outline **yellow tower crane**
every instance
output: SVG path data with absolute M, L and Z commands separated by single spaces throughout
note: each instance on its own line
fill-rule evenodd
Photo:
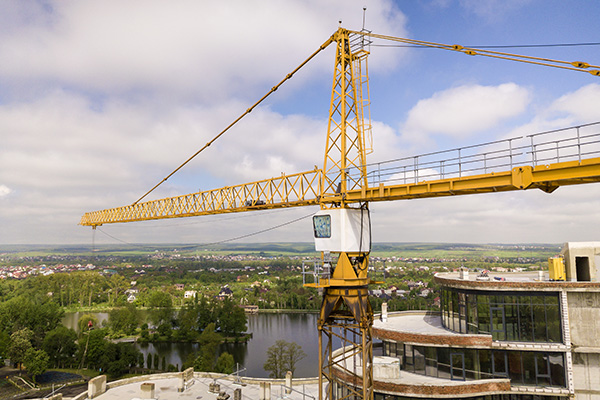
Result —
M 370 231 L 369 202 L 496 192 L 537 188 L 550 193 L 560 186 L 600 181 L 600 151 L 584 151 L 598 141 L 600 134 L 591 132 L 600 125 L 591 124 L 446 151 L 388 161 L 371 165 L 365 159 L 370 149 L 370 131 L 367 46 L 371 38 L 375 38 L 463 53 L 554 67 L 600 75 L 600 67 L 581 62 L 567 62 L 374 34 L 367 31 L 352 31 L 339 28 L 320 48 L 214 138 L 133 204 L 84 214 L 80 225 L 96 227 L 104 224 L 195 216 L 312 205 L 318 205 L 322 208 L 313 218 L 316 249 L 322 253 L 322 262 L 314 271 L 315 280 L 305 285 L 322 290 L 323 299 L 318 322 L 319 336 L 319 379 L 320 399 L 348 398 L 372 400 L 373 396 L 372 345 L 371 331 L 373 315 L 368 296 L 369 275 Z M 335 65 L 323 168 L 244 184 L 151 201 L 141 201 L 150 193 L 226 132 L 321 51 L 333 43 L 336 47 Z M 344 351 L 333 351 L 334 338 L 341 340 Z M 332 262 L 331 253 L 338 255 Z

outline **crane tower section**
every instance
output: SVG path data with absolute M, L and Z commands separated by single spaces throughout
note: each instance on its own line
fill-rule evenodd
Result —
M 366 62 L 368 53 L 359 42 L 352 42 L 349 31 L 340 28 L 333 36 L 336 44 L 335 62 L 328 125 L 322 181 L 322 207 L 337 207 L 346 203 L 345 193 L 352 190 L 359 190 L 367 187 L 365 131 L 370 132 L 370 123 L 368 113 L 365 119 L 363 106 L 368 103 L 368 81 L 363 74 L 367 72 Z M 349 174 L 350 170 L 359 171 L 358 174 Z

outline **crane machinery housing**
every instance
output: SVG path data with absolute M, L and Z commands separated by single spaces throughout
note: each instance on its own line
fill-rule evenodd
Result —
M 341 27 L 305 61 L 237 119 L 134 204 L 87 213 L 81 219 L 80 225 L 96 227 L 104 224 L 316 205 L 322 209 L 312 217 L 316 250 L 322 253 L 322 262 L 311 272 L 315 279 L 305 285 L 320 289 L 323 299 L 318 322 L 319 338 L 319 385 L 321 398 L 336 399 L 333 382 L 345 387 L 348 399 L 373 399 L 373 348 L 372 337 L 373 311 L 369 303 L 368 285 L 374 282 L 369 275 L 369 255 L 371 248 L 369 202 L 499 192 L 537 188 L 550 193 L 560 186 L 600 181 L 600 152 L 595 144 L 600 137 L 594 130 L 600 126 L 596 123 L 411 157 L 374 164 L 367 164 L 367 155 L 371 150 L 371 133 L 368 67 L 369 44 L 373 38 L 463 53 L 584 72 L 600 77 L 600 67 L 582 62 L 566 62 L 465 47 L 380 35 L 367 31 L 351 31 Z M 322 167 L 309 171 L 179 196 L 147 201 L 140 201 L 217 139 L 277 89 L 299 69 L 329 45 L 336 45 L 335 62 L 324 159 Z M 334 355 L 333 340 L 339 340 L 347 351 Z

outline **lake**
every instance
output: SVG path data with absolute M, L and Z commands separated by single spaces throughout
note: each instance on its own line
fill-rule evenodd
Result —
M 263 369 L 263 365 L 266 360 L 266 350 L 280 339 L 289 342 L 295 342 L 301 346 L 307 357 L 298 363 L 295 373 L 295 377 L 316 377 L 318 373 L 318 335 L 317 326 L 318 314 L 298 313 L 282 313 L 280 314 L 260 314 L 248 315 L 248 331 L 254 335 L 247 343 L 229 344 L 221 344 L 220 352 L 226 351 L 233 355 L 235 361 L 247 370 L 241 374 L 250 377 L 268 377 L 268 373 Z M 136 345 L 146 358 L 148 353 L 166 358 L 167 362 L 180 367 L 190 354 L 198 350 L 197 343 L 146 343 Z M 77 321 L 85 312 L 66 313 L 62 323 L 69 328 L 77 329 Z M 108 318 L 108 313 L 93 313 L 98 319 L 100 323 Z

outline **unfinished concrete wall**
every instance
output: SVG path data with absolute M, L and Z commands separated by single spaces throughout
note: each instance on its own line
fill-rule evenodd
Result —
M 569 325 L 571 337 L 571 342 L 574 347 L 595 347 L 600 348 L 600 335 L 598 335 L 598 321 L 600 321 L 600 292 L 568 292 L 567 297 L 569 316 Z
M 577 400 L 595 400 L 600 398 L 600 367 L 600 354 L 586 353 L 588 354 L 573 353 L 573 371 L 575 395 Z
M 598 282 L 600 279 L 600 274 L 597 269 L 600 268 L 600 242 L 567 242 L 563 247 L 561 254 L 565 258 L 566 278 L 569 281 L 587 281 Z

